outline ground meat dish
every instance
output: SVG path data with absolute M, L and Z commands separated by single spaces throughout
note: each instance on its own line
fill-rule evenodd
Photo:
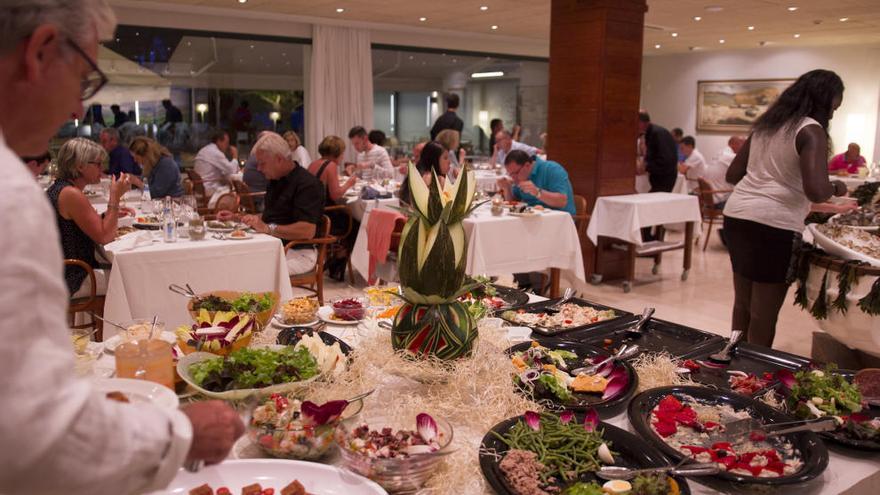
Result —
M 545 469 L 544 465 L 537 461 L 537 457 L 535 453 L 522 450 L 511 450 L 505 455 L 504 459 L 500 462 L 499 467 L 504 474 L 508 482 L 516 494 L 523 495 L 547 495 L 550 493 L 541 488 L 540 475 Z

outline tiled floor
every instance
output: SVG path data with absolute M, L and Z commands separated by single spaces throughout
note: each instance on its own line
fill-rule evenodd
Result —
M 714 231 L 706 252 L 702 251 L 702 241 L 695 247 L 691 272 L 688 280 L 683 282 L 680 278 L 683 252 L 677 251 L 665 254 L 659 275 L 651 275 L 652 259 L 638 259 L 636 281 L 630 293 L 624 293 L 619 282 L 595 286 L 584 283 L 574 288 L 587 299 L 600 303 L 638 313 L 646 306 L 656 307 L 655 317 L 723 335 L 729 334 L 733 296 L 732 279 L 728 255 Z M 792 304 L 794 289 L 790 289 L 787 300 L 781 311 L 774 348 L 809 357 L 811 349 L 812 332 L 818 328 L 809 314 Z M 325 288 L 325 299 L 360 293 L 360 289 L 328 279 Z

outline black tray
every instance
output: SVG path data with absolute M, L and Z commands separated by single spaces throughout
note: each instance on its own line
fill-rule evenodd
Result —
M 608 310 L 614 310 L 617 316 L 610 319 L 575 327 L 562 329 L 531 326 L 502 317 L 507 321 L 513 325 L 520 326 L 528 326 L 533 329 L 534 333 L 547 336 L 554 336 L 562 334 L 568 334 L 572 332 L 587 331 L 594 332 L 602 329 L 619 326 L 623 322 L 634 320 L 634 315 L 628 312 L 578 298 L 572 298 L 567 302 L 584 306 L 589 306 L 601 311 Z M 523 311 L 531 313 L 540 313 L 545 308 L 554 304 L 561 299 L 556 298 L 524 305 L 515 309 L 518 311 Z
M 517 391 L 540 403 L 549 409 L 554 410 L 568 409 L 574 411 L 585 411 L 590 408 L 594 408 L 603 420 L 610 418 L 624 411 L 628 402 L 633 396 L 638 388 L 638 375 L 629 363 L 618 361 L 614 366 L 623 366 L 629 376 L 629 383 L 625 391 L 616 397 L 603 401 L 601 394 L 571 392 L 576 400 L 568 402 L 564 402 L 552 395 L 543 395 L 535 397 L 526 389 L 516 384 Z M 575 353 L 580 358 L 576 361 L 581 361 L 585 358 L 597 356 L 607 357 L 609 353 L 585 344 L 564 343 L 558 342 L 544 346 L 553 349 L 560 349 Z M 531 346 L 531 342 L 524 342 L 508 348 L 505 352 L 509 355 L 526 350 Z
M 564 336 L 567 340 L 580 341 L 608 350 L 617 349 L 623 344 L 638 344 L 642 352 L 667 352 L 677 357 L 688 358 L 700 353 L 706 348 L 717 345 L 723 341 L 722 337 L 715 334 L 658 319 L 652 319 L 643 326 L 643 336 L 628 331 L 628 324 L 622 326 L 618 325 L 613 328 L 606 328 L 599 331 L 581 332 Z
M 651 412 L 661 399 L 670 394 L 680 398 L 686 395 L 704 403 L 725 404 L 732 406 L 737 411 L 748 410 L 751 416 L 765 424 L 793 421 L 792 417 L 754 399 L 730 392 L 696 386 L 678 386 L 651 389 L 636 396 L 630 403 L 628 409 L 628 418 L 637 433 L 664 454 L 675 462 L 686 456 L 667 444 L 653 429 L 650 424 Z M 804 483 L 817 477 L 825 470 L 829 461 L 828 452 L 824 444 L 816 434 L 811 432 L 799 432 L 784 435 L 798 452 L 804 467 L 796 473 L 775 478 L 764 478 L 739 475 L 724 471 L 707 479 L 722 480 L 736 484 L 777 486 Z
M 616 453 L 614 466 L 639 467 L 656 467 L 668 465 L 661 453 L 641 439 L 626 431 L 601 421 L 596 428 L 603 430 L 603 438 L 611 443 L 611 450 Z M 508 449 L 507 445 L 496 437 L 492 433 L 504 434 L 519 421 L 524 419 L 522 415 L 504 421 L 494 426 L 490 432 L 485 435 L 481 443 L 479 459 L 482 472 L 492 489 L 499 495 L 517 495 L 499 467 L 500 459 L 491 452 L 503 455 Z M 683 478 L 675 477 L 682 495 L 687 495 L 691 493 L 687 483 Z M 601 485 L 603 481 L 591 474 L 583 477 L 577 481 L 587 482 L 596 481 Z M 583 421 L 583 417 L 578 414 L 574 421 Z
M 353 349 L 344 341 L 328 333 L 317 331 L 314 327 L 292 326 L 284 328 L 280 331 L 276 339 L 277 344 L 284 345 L 296 345 L 304 335 L 314 335 L 316 331 L 318 336 L 326 345 L 331 346 L 335 343 L 339 343 L 341 352 L 348 357 Z
M 514 288 L 493 284 L 492 284 L 496 291 L 496 296 L 504 300 L 507 304 L 502 310 L 513 308 L 525 305 L 529 302 L 529 295 L 523 291 Z
M 740 371 L 760 377 L 765 372 L 774 373 L 782 369 L 794 372 L 810 365 L 811 361 L 807 358 L 757 345 L 743 342 L 737 345 L 731 353 L 732 360 L 730 364 L 719 368 L 714 368 L 703 366 L 696 372 L 690 374 L 691 378 L 695 381 L 709 386 L 726 390 L 731 390 L 729 384 L 730 371 Z M 720 350 L 727 341 L 714 344 L 709 348 L 704 349 L 701 353 L 692 358 L 697 361 L 708 361 L 708 356 Z

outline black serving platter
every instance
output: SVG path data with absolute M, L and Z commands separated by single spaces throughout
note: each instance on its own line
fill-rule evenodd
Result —
M 505 301 L 506 305 L 500 309 L 504 310 L 525 305 L 529 302 L 529 295 L 523 291 L 514 288 L 493 284 L 492 285 L 496 291 L 496 297 L 500 298 Z
M 597 322 L 570 328 L 548 328 L 529 325 L 515 320 L 511 318 L 505 318 L 503 312 L 499 315 L 511 324 L 519 326 L 528 326 L 532 328 L 534 332 L 546 336 L 550 336 L 588 330 L 592 332 L 607 328 L 618 326 L 623 322 L 635 319 L 633 314 L 619 309 L 613 308 L 578 298 L 571 298 L 568 302 L 574 304 L 591 307 L 599 311 L 612 310 L 616 313 L 616 317 Z M 548 307 L 551 306 L 561 299 L 557 298 L 523 305 L 514 310 L 518 312 L 541 313 Z
M 651 319 L 643 326 L 641 335 L 628 331 L 629 324 L 595 331 L 574 333 L 564 336 L 568 340 L 581 341 L 597 347 L 605 348 L 610 351 L 618 349 L 622 344 L 637 344 L 643 352 L 667 352 L 675 357 L 688 358 L 701 353 L 705 349 L 716 346 L 723 342 L 723 338 L 715 334 L 658 319 Z
M 691 379 L 699 383 L 725 390 L 731 390 L 729 384 L 730 375 L 727 371 L 739 371 L 749 374 L 754 374 L 760 377 L 766 372 L 775 373 L 780 370 L 786 370 L 794 372 L 807 367 L 811 364 L 811 359 L 757 345 L 743 342 L 737 345 L 731 353 L 732 360 L 730 364 L 719 367 L 701 366 L 699 370 L 690 374 Z M 704 362 L 712 363 L 707 359 L 709 355 L 718 351 L 723 347 L 724 342 L 718 342 L 692 358 L 700 364 Z
M 633 396 L 638 388 L 638 375 L 629 363 L 619 361 L 615 363 L 615 368 L 621 367 L 626 371 L 629 381 L 625 390 L 615 397 L 603 401 L 601 393 L 582 393 L 572 391 L 573 401 L 562 401 L 550 392 L 534 394 L 526 386 L 513 383 L 518 392 L 536 401 L 551 410 L 560 410 L 565 409 L 581 412 L 591 408 L 595 409 L 602 419 L 610 418 L 624 411 L 628 402 Z M 578 358 L 566 362 L 570 369 L 585 366 L 584 359 L 595 357 L 607 357 L 608 353 L 588 345 L 568 343 L 553 343 L 544 346 L 550 349 L 564 350 L 577 354 Z M 511 356 L 516 353 L 524 351 L 531 347 L 531 342 L 523 342 L 507 349 L 506 353 Z
M 282 329 L 279 333 L 276 339 L 277 344 L 284 345 L 296 345 L 304 335 L 314 335 L 317 331 L 317 335 L 326 345 L 331 346 L 335 343 L 339 343 L 341 352 L 348 357 L 353 349 L 344 341 L 328 333 L 322 332 L 312 327 L 293 326 Z
M 745 410 L 754 418 L 765 424 L 793 421 L 794 418 L 756 400 L 731 392 L 696 386 L 677 386 L 651 389 L 636 396 L 630 403 L 628 409 L 628 418 L 639 436 L 661 451 L 666 456 L 676 462 L 686 456 L 667 444 L 651 427 L 651 413 L 661 399 L 671 394 L 680 400 L 685 396 L 689 396 L 704 404 L 729 405 L 738 411 Z M 828 452 L 824 444 L 816 434 L 811 432 L 799 432 L 784 435 L 798 453 L 803 464 L 802 469 L 793 474 L 774 478 L 765 478 L 739 475 L 724 471 L 710 478 L 740 484 L 776 486 L 803 483 L 816 478 L 825 470 L 829 461 Z
M 658 467 L 668 465 L 662 454 L 638 437 L 624 430 L 601 421 L 596 427 L 603 432 L 603 439 L 610 443 L 610 448 L 615 454 L 615 466 L 621 466 L 637 468 L 652 467 Z M 507 445 L 495 436 L 493 432 L 502 435 L 506 433 L 519 421 L 525 421 L 522 415 L 505 420 L 495 426 L 484 437 L 481 444 L 479 459 L 482 472 L 492 489 L 499 495 L 519 495 L 510 485 L 499 466 L 502 456 L 509 450 Z M 682 477 L 674 477 L 682 495 L 687 495 L 691 493 L 687 483 Z M 601 485 L 604 481 L 591 473 L 580 478 L 577 482 L 585 482 L 596 481 Z M 583 416 L 577 415 L 574 421 L 583 421 Z M 563 489 L 569 485 L 558 485 Z

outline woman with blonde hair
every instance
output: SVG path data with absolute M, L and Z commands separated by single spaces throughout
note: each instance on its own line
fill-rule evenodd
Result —
M 99 216 L 83 192 L 86 185 L 100 183 L 103 163 L 107 158 L 107 153 L 99 144 L 84 138 L 75 138 L 64 143 L 57 155 L 57 180 L 45 191 L 55 211 L 64 258 L 84 261 L 95 269 L 97 294 L 106 294 L 107 272 L 100 269 L 95 256 L 96 246 L 107 244 L 115 239 L 120 211 L 120 199 L 130 187 L 128 174 L 122 173 L 118 179 L 111 178 L 107 211 Z M 80 267 L 65 267 L 65 279 L 70 293 L 75 297 L 86 294 L 89 288 L 82 283 L 88 274 Z
M 183 195 L 179 168 L 169 151 L 154 140 L 146 137 L 136 137 L 128 147 L 135 161 L 142 167 L 144 176 L 150 189 L 150 198 L 155 199 L 161 199 L 168 196 L 173 197 L 179 197 Z M 132 176 L 131 180 L 134 185 L 143 189 L 144 185 L 142 181 Z
M 437 135 L 436 142 L 442 145 L 447 152 L 450 164 L 449 174 L 453 180 L 458 174 L 458 173 L 464 162 L 466 152 L 463 148 L 459 149 L 460 143 L 460 134 L 457 130 L 447 129 L 442 131 Z
M 312 161 L 308 150 L 303 146 L 299 137 L 295 131 L 287 131 L 282 136 L 287 142 L 293 154 L 294 160 L 299 163 L 300 166 L 307 168 Z

